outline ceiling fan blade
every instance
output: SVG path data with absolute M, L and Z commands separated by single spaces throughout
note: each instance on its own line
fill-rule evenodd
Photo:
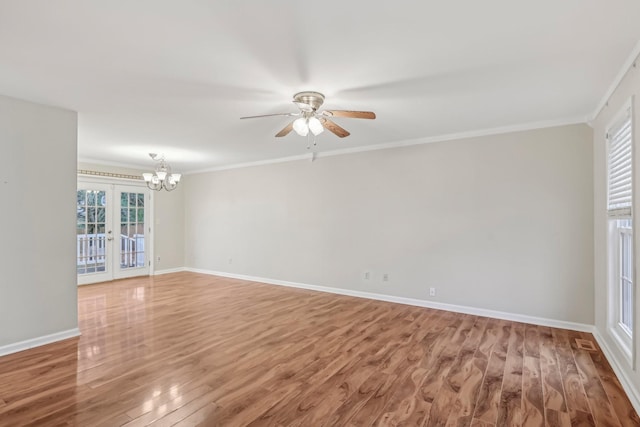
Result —
M 260 118 L 264 117 L 281 116 L 296 116 L 300 114 L 296 113 L 277 113 L 275 114 L 268 114 L 264 115 L 250 116 L 240 117 L 240 119 L 245 119 Z
M 297 105 L 300 110 L 304 112 L 311 112 L 313 111 L 313 107 L 310 105 L 303 102 L 293 101 L 292 102 Z
M 371 119 L 377 118 L 374 112 L 364 111 L 359 111 L 337 110 L 324 110 L 321 114 L 325 116 L 332 117 L 346 117 L 350 118 Z
M 324 118 L 323 117 L 322 122 L 322 123 L 326 129 L 327 129 L 336 135 L 341 138 L 343 138 L 350 135 L 350 133 L 343 128 L 338 125 L 334 122 L 328 119 Z
M 291 122 L 279 132 L 274 136 L 277 137 L 283 137 L 290 133 L 293 129 L 293 122 Z

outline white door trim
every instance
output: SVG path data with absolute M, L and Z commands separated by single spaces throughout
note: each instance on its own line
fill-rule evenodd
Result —
M 94 184 L 103 185 L 111 185 L 112 189 L 118 186 L 129 186 L 144 189 L 149 191 L 149 203 L 147 215 L 145 219 L 148 234 L 147 241 L 148 249 L 145 251 L 148 256 L 149 268 L 149 275 L 153 275 L 155 270 L 154 253 L 154 227 L 155 223 L 154 214 L 154 191 L 149 190 L 145 182 L 141 180 L 113 177 L 109 177 L 97 176 L 78 174 L 77 179 L 77 189 L 81 184 L 90 185 Z M 94 281 L 86 283 L 79 281 L 78 285 L 84 285 L 98 282 Z M 113 278 L 113 268 L 110 276 Z

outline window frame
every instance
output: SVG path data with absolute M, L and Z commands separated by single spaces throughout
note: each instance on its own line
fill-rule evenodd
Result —
M 635 337 L 637 333 L 636 322 L 636 310 L 635 297 L 636 293 L 635 244 L 635 193 L 635 178 L 636 174 L 635 157 L 635 131 L 632 96 L 623 106 L 606 128 L 606 200 L 608 279 L 607 284 L 608 301 L 607 306 L 607 330 L 631 367 L 635 367 Z M 613 130 L 618 129 L 626 120 L 630 120 L 631 158 L 631 208 L 629 213 L 621 213 L 620 209 L 610 209 L 610 157 L 611 141 L 609 136 Z M 622 237 L 625 233 L 630 235 L 631 288 L 631 322 L 632 328 L 630 332 L 623 322 L 623 288 L 622 281 L 624 276 L 622 258 Z M 629 219 L 631 223 L 630 231 L 627 227 L 618 227 L 619 221 Z

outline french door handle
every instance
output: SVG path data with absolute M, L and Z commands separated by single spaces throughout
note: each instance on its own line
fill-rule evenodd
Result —
M 107 239 L 108 241 L 112 241 L 113 240 L 112 231 L 110 230 L 109 229 Z

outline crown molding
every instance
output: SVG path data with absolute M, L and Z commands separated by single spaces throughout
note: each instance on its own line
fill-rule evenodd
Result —
M 328 157 L 372 151 L 388 149 L 446 141 L 467 139 L 472 138 L 533 130 L 579 124 L 587 124 L 587 117 L 574 117 L 565 119 L 548 121 L 536 122 L 493 128 L 458 133 L 446 134 L 437 136 L 412 139 L 366 146 L 320 152 L 311 152 L 306 154 L 272 159 L 207 168 L 185 172 L 184 175 L 189 175 L 212 172 L 266 165 L 287 162 L 305 160 L 313 161 L 318 158 Z
M 286 157 L 256 161 L 252 162 L 240 163 L 216 167 L 212 167 L 208 168 L 200 169 L 183 173 L 183 175 L 188 175 L 219 171 L 265 165 L 287 162 L 303 160 L 308 160 L 314 157 L 313 153 L 307 153 L 309 154 L 298 155 Z

